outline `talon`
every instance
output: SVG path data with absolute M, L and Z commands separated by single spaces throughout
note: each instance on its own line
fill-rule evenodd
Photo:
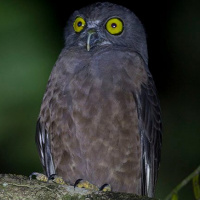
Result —
M 112 191 L 111 186 L 110 184 L 106 184 L 102 185 L 99 189 L 99 190 L 104 192 L 108 192 Z
M 57 174 L 52 174 L 48 177 L 48 181 L 51 180 L 53 181 L 55 179 L 56 175 Z
M 99 190 L 97 186 L 94 185 L 89 182 L 82 179 L 78 179 L 75 183 L 74 185 L 74 189 L 76 187 L 83 188 L 91 190 L 98 191 Z
M 48 182 L 48 177 L 45 175 L 41 173 L 35 172 L 33 172 L 29 177 L 30 180 L 32 180 L 32 176 L 35 176 L 37 180 L 44 182 Z
M 33 172 L 29 177 L 30 180 L 32 180 L 32 176 L 35 176 L 37 180 L 44 182 L 49 182 L 51 180 L 56 183 L 59 184 L 64 185 L 68 185 L 63 179 L 62 177 L 58 176 L 55 174 L 53 174 L 48 177 L 45 175 L 41 173 L 35 172 Z
M 55 175 L 57 174 L 53 174 L 49 176 L 48 179 L 48 180 L 52 180 L 54 182 L 58 184 L 65 185 L 69 185 L 67 184 L 66 183 L 63 179 L 62 177 Z
M 74 185 L 74 190 L 76 186 L 77 188 L 78 186 L 78 185 L 82 180 L 83 182 L 83 179 L 80 179 L 76 180 L 76 181 Z

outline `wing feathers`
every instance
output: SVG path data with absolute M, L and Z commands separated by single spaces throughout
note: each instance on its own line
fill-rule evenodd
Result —
M 42 126 L 41 122 L 40 124 L 40 119 L 38 119 L 37 124 L 36 130 L 36 134 L 35 139 L 41 162 L 46 175 L 49 177 L 50 175 L 55 174 L 55 171 L 52 156 L 50 146 L 50 142 L 49 135 L 46 131 L 43 124 Z
M 159 101 L 157 97 L 157 94 L 153 79 L 149 71 L 148 73 L 148 78 L 147 83 L 142 83 L 141 87 L 141 91 L 134 95 L 136 100 L 139 122 L 139 126 L 141 137 L 142 152 L 143 156 L 142 163 L 142 195 L 147 195 L 152 198 L 154 195 L 155 186 L 157 179 L 160 157 L 162 138 L 161 131 L 162 133 L 161 114 Z

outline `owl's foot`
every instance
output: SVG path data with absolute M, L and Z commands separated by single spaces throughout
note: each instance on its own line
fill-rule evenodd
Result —
M 75 183 L 74 185 L 74 189 L 76 187 L 83 188 L 95 191 L 98 191 L 99 189 L 96 185 L 92 184 L 89 182 L 82 179 L 78 179 Z
M 82 179 L 78 179 L 75 183 L 74 185 L 74 189 L 76 187 L 83 188 L 95 191 L 105 191 L 103 192 L 111 191 L 111 186 L 108 184 L 106 184 L 102 185 L 99 189 L 96 185 L 89 183 L 91 182 L 86 181 Z
M 41 173 L 35 172 L 34 172 L 30 174 L 29 178 L 31 181 L 33 176 L 35 176 L 36 179 L 43 182 L 48 182 L 48 177 L 45 175 Z
M 41 173 L 35 172 L 34 172 L 29 176 L 30 180 L 31 180 L 33 176 L 35 176 L 37 180 L 44 182 L 49 182 L 47 181 L 51 180 L 56 183 L 59 184 L 64 185 L 68 185 L 63 179 L 62 177 L 58 176 L 55 174 L 53 174 L 48 177 L 45 175 Z
M 53 174 L 49 176 L 48 179 L 48 180 L 52 180 L 54 182 L 58 184 L 65 185 L 70 185 L 68 184 L 64 181 L 62 177 L 55 175 L 57 174 Z
M 110 184 L 106 184 L 102 185 L 99 189 L 99 190 L 104 192 L 108 192 L 112 191 L 111 186 Z

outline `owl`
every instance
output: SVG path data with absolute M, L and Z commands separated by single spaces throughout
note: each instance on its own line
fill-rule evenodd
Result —
M 62 177 L 64 181 L 73 185 L 79 179 L 85 180 L 99 188 L 105 184 L 110 184 L 113 191 L 132 193 L 153 197 L 157 180 L 160 157 L 162 134 L 162 128 L 160 106 L 154 82 L 148 67 L 148 58 L 146 37 L 143 25 L 133 12 L 122 6 L 105 2 L 103 3 L 96 3 L 74 12 L 67 22 L 65 33 L 65 44 L 52 70 L 43 99 L 37 123 L 36 142 L 41 162 L 47 178 L 54 174 Z

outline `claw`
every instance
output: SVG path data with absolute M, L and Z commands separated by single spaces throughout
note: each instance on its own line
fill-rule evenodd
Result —
M 37 180 L 44 182 L 48 182 L 48 177 L 45 175 L 41 173 L 35 172 L 33 172 L 29 177 L 30 180 L 32 180 L 32 177 L 35 176 Z
M 48 177 L 48 181 L 51 180 L 53 181 L 55 179 L 56 175 L 57 174 L 52 174 Z
M 104 192 L 108 192 L 112 191 L 111 186 L 110 184 L 106 184 L 102 185 L 99 189 L 99 190 Z
M 97 191 L 100 189 L 98 187 L 94 185 L 89 182 L 82 179 L 78 179 L 75 183 L 74 185 L 74 189 L 76 187 L 83 188 L 91 190 Z
M 63 179 L 62 177 L 58 176 L 55 174 L 53 174 L 48 177 L 45 175 L 41 173 L 35 172 L 33 172 L 29 177 L 30 180 L 32 180 L 32 177 L 35 176 L 37 180 L 44 182 L 49 182 L 51 180 L 56 183 L 59 184 L 64 185 L 68 185 Z
M 76 186 L 77 187 L 79 186 L 77 186 L 82 180 L 83 182 L 83 179 L 79 179 L 75 181 L 77 182 L 74 183 L 74 190 Z
M 48 179 L 48 180 L 52 180 L 54 182 L 58 184 L 65 185 L 66 185 L 66 184 L 62 177 L 55 175 L 57 174 L 53 174 L 49 176 Z M 68 185 L 68 184 L 67 183 L 67 185 Z

